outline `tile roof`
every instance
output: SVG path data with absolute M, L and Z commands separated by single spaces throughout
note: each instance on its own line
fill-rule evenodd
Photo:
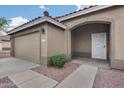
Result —
M 103 10 L 107 8 L 109 8 L 114 6 L 116 5 L 93 5 L 88 7 L 87 7 L 77 11 L 71 12 L 73 13 L 66 14 L 62 16 L 54 17 L 57 19 L 61 22 L 65 22 L 63 21 L 76 17 L 88 14 L 89 13 L 90 13 Z
M 87 10 L 91 8 L 93 8 L 101 5 L 92 5 L 88 7 L 86 7 L 77 11 L 72 12 L 64 15 L 55 17 L 49 16 L 46 17 L 53 19 L 55 21 L 60 23 L 64 25 L 64 24 L 65 23 L 60 20 L 58 19 L 62 19 L 60 18 L 65 17 L 69 15 L 77 13 L 82 11 Z M 11 31 L 21 27 L 29 23 L 39 19 L 45 16 L 39 16 L 29 21 L 28 22 L 21 25 L 9 31 L 11 32 Z
M 86 7 L 77 11 L 72 12 L 64 15 L 55 17 L 55 19 L 56 19 L 67 16 L 68 15 L 76 13 L 84 10 L 92 8 L 97 6 L 99 5 L 92 5 L 88 7 Z
M 31 22 L 39 19 L 45 16 L 39 16 L 35 18 L 19 26 L 11 30 L 10 31 L 14 30 L 27 24 Z M 62 24 L 63 24 L 65 23 L 61 22 L 57 19 L 52 17 L 53 16 L 47 16 L 50 18 Z
M 91 6 L 81 9 L 77 11 L 71 12 L 71 13 L 60 16 L 56 17 L 48 16 L 50 18 L 60 23 L 64 24 L 64 23 L 59 21 L 58 18 L 60 18 L 71 14 L 76 13 L 80 11 L 81 11 L 94 7 L 99 5 L 91 5 Z M 17 28 L 22 26 L 31 22 L 39 19 L 43 17 L 41 16 L 39 16 L 35 18 L 17 27 L 13 29 L 12 30 L 16 29 Z M 10 31 L 11 31 L 11 30 L 10 30 Z
M 64 29 L 66 28 L 66 24 L 65 26 L 64 23 L 59 21 L 59 20 L 56 19 L 50 16 L 40 16 L 42 17 L 38 17 L 29 21 L 28 22 L 21 25 L 7 32 L 9 34 L 16 33 L 14 32 L 21 31 L 22 30 L 30 27 L 38 24 L 44 22 L 48 22 L 53 24 Z

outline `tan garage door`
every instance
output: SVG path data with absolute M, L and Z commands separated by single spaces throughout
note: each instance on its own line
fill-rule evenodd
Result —
M 40 62 L 40 37 L 38 31 L 37 33 L 27 34 L 29 35 L 20 36 L 15 38 L 15 57 L 19 58 L 33 62 L 38 63 Z

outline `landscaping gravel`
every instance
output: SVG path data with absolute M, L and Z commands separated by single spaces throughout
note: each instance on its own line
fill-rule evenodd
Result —
M 3 77 L 5 78 L 0 78 L 0 88 L 17 88 L 17 86 L 7 77 Z
M 47 67 L 40 66 L 32 69 L 34 71 L 44 75 L 57 81 L 60 82 L 63 80 L 70 74 L 77 69 L 80 65 L 81 64 L 73 63 L 66 63 L 64 67 L 63 68 L 59 68 L 51 66 Z
M 93 87 L 96 88 L 124 88 L 124 71 L 117 70 L 111 69 L 98 69 L 94 83 Z

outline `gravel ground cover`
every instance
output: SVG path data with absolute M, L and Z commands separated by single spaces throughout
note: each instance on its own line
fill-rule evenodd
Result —
M 96 88 L 124 88 L 124 71 L 112 69 L 98 69 L 94 83 L 93 87 Z
M 0 78 L 0 88 L 17 88 L 17 86 L 7 77 L 3 77 L 5 78 Z
M 34 71 L 44 75 L 57 81 L 60 82 L 63 80 L 70 74 L 77 69 L 80 65 L 80 64 L 75 63 L 71 63 L 69 62 L 68 64 L 67 62 L 63 68 L 59 68 L 53 67 L 52 66 L 46 67 L 41 66 L 31 69 Z

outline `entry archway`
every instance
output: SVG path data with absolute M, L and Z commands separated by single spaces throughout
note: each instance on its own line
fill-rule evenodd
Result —
M 110 45 L 111 37 L 110 39 L 111 27 L 111 22 L 103 21 L 87 21 L 89 22 L 85 22 L 81 24 L 77 25 L 72 28 L 71 29 L 71 53 L 72 57 L 77 57 L 92 58 L 99 59 L 110 60 L 110 47 L 111 49 Z M 102 36 L 99 36 L 99 39 L 96 39 L 97 41 L 95 42 L 93 42 L 93 35 L 97 34 L 96 38 L 102 33 L 104 33 L 105 37 L 104 35 L 102 39 Z M 94 55 L 92 54 L 95 54 L 96 58 L 92 56 Z M 93 46 L 93 44 L 94 43 L 97 45 Z M 103 41 L 99 41 L 100 39 Z M 99 42 L 99 44 L 96 43 Z M 94 52 L 92 51 L 95 50 Z M 101 50 L 103 51 L 100 51 Z M 107 57 L 104 57 L 105 56 Z

